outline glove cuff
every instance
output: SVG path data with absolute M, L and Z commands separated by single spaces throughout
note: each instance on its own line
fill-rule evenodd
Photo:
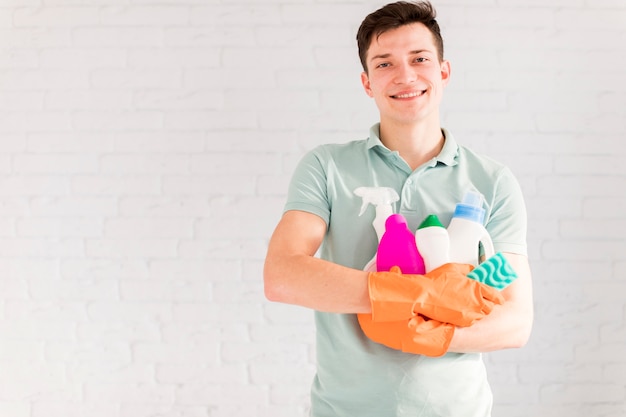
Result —
M 411 275 L 410 278 L 396 272 L 373 272 L 368 275 L 368 288 L 371 306 L 372 318 L 372 322 L 383 322 L 408 320 L 414 317 L 413 308 L 415 303 L 416 293 L 421 292 L 419 278 L 423 278 L 423 276 L 417 275 Z

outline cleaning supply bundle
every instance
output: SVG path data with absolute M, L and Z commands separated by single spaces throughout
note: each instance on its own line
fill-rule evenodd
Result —
M 376 206 L 376 216 L 373 222 L 379 242 L 377 253 L 364 269 L 370 272 L 368 285 L 372 302 L 372 314 L 359 314 L 358 319 L 362 329 L 370 339 L 392 348 L 406 352 L 431 356 L 440 356 L 445 353 L 454 333 L 455 326 L 468 326 L 490 313 L 495 304 L 501 304 L 504 300 L 497 290 L 503 289 L 516 278 L 516 274 L 501 253 L 495 254 L 490 237 L 483 225 L 484 213 L 482 206 L 482 195 L 469 191 L 461 202 L 457 204 L 454 216 L 446 230 L 435 214 L 428 216 L 413 235 L 402 215 L 393 213 L 391 204 L 399 199 L 394 190 L 387 188 L 361 187 L 354 192 L 363 198 L 362 215 L 370 202 Z M 479 244 L 483 247 L 487 261 L 479 263 Z

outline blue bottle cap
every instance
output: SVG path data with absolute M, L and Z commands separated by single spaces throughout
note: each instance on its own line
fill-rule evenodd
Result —
M 479 193 L 474 191 L 468 191 L 465 195 L 462 202 L 457 204 L 454 213 L 453 217 L 466 219 L 472 221 L 482 224 L 484 219 L 485 211 L 482 207 L 483 196 Z

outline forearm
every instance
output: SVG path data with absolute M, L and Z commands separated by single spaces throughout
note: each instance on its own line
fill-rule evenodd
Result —
M 506 300 L 504 304 L 495 306 L 491 313 L 471 326 L 464 328 L 457 328 L 449 348 L 453 352 L 487 352 L 501 349 L 521 347 L 525 344 L 530 336 L 533 322 L 533 302 L 531 276 L 527 258 L 521 255 L 505 254 L 507 259 L 519 277 L 510 286 L 503 290 L 502 294 Z
M 265 294 L 269 300 L 308 307 L 320 311 L 340 313 L 368 313 L 372 310 L 369 298 L 367 272 L 346 267 L 314 257 L 324 237 L 326 230 L 326 225 L 322 219 L 310 213 L 291 211 L 285 214 L 279 223 L 269 243 L 264 272 Z
M 493 311 L 487 316 L 469 327 L 457 327 L 449 347 L 448 351 L 460 353 L 481 352 L 486 352 L 510 348 L 518 348 L 525 345 L 530 335 L 533 320 L 532 311 L 528 311 L 522 307 L 505 303 L 504 305 L 495 306 Z
M 267 298 L 272 301 L 298 305 L 321 311 L 339 313 L 369 313 L 371 309 L 367 281 L 367 272 L 349 268 L 307 255 L 292 255 L 270 258 L 266 261 L 264 273 L 265 279 L 265 293 Z

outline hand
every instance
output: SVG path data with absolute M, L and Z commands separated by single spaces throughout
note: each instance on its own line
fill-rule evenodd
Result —
M 369 274 L 368 282 L 369 292 L 372 308 L 372 321 L 377 322 L 382 322 L 408 320 L 419 314 L 434 320 L 459 326 L 467 327 L 491 312 L 495 304 L 502 304 L 504 300 L 497 290 L 467 277 L 472 268 L 471 265 L 448 263 L 424 275 L 403 275 L 397 266 L 388 272 L 373 272 Z
M 374 341 L 390 348 L 408 353 L 424 355 L 432 357 L 436 357 L 444 355 L 447 351 L 455 331 L 455 326 L 450 324 L 428 319 L 420 315 L 414 317 L 408 320 L 388 322 L 373 323 L 371 314 L 358 314 L 358 320 L 361 328 L 367 337 Z

